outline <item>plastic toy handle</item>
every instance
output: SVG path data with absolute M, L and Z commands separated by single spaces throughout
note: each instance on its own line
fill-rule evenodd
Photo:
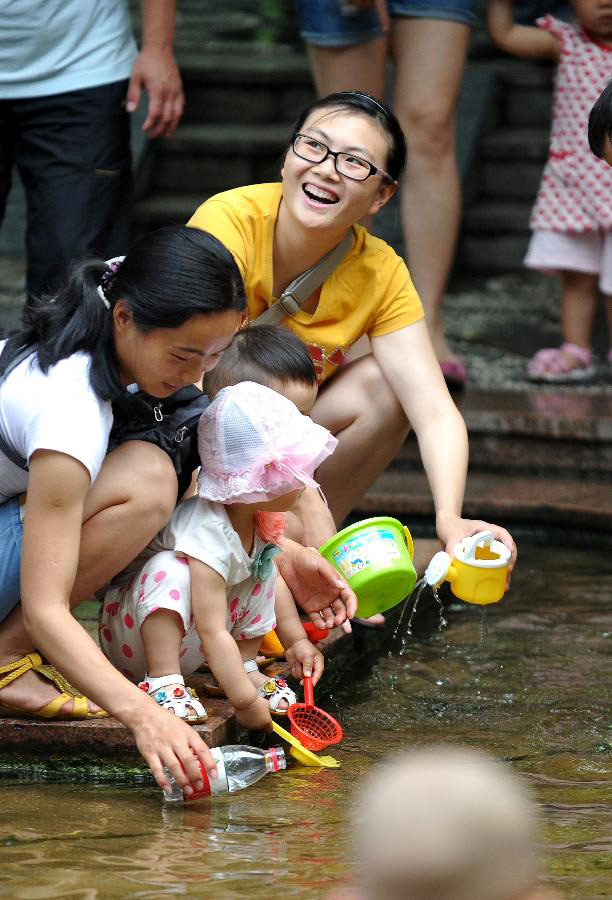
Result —
M 412 561 L 414 558 L 414 545 L 412 537 L 410 532 L 407 526 L 404 526 L 405 537 L 408 551 L 409 555 Z
M 473 560 L 475 555 L 476 548 L 481 544 L 485 545 L 490 544 L 493 539 L 493 534 L 489 531 L 482 531 L 473 536 L 469 539 L 467 539 L 465 553 L 463 557 L 464 561 Z
M 304 676 L 304 692 L 305 704 L 308 706 L 314 706 L 314 695 L 312 681 L 312 676 Z

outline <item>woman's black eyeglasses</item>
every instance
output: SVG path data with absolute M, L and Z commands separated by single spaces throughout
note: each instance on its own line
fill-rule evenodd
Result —
M 372 175 L 378 175 L 392 185 L 396 180 L 383 170 L 376 167 L 367 160 L 346 152 L 339 152 L 333 151 L 321 141 L 303 133 L 296 133 L 293 138 L 292 148 L 295 154 L 306 161 L 318 163 L 322 162 L 329 156 L 333 157 L 336 171 L 347 178 L 358 181 L 364 181 Z

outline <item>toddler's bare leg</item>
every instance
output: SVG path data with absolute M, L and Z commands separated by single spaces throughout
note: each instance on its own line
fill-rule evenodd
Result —
M 179 655 L 181 642 L 184 634 L 183 622 L 180 614 L 168 609 L 158 609 L 147 617 L 140 628 L 140 632 L 146 656 L 149 675 L 156 677 L 180 672 L 180 662 Z
M 561 311 L 562 329 L 564 340 L 590 349 L 592 330 L 597 301 L 597 275 L 586 273 L 564 271 L 562 275 L 563 282 L 562 305 Z

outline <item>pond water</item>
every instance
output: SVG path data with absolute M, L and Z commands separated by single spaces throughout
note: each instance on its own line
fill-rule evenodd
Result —
M 0 782 L 0 896 L 15 898 L 158 898 L 175 896 L 238 898 L 318 898 L 334 887 L 349 882 L 356 863 L 349 836 L 350 798 L 370 765 L 383 754 L 436 741 L 456 741 L 488 750 L 507 760 L 528 779 L 542 805 L 547 869 L 544 880 L 574 900 L 612 897 L 609 768 L 610 658 L 612 562 L 608 553 L 537 548 L 523 553 L 511 592 L 482 619 L 480 608 L 453 604 L 445 631 L 432 630 L 428 615 L 416 616 L 414 634 L 409 641 L 392 641 L 372 664 L 363 668 L 356 681 L 318 700 L 342 721 L 346 740 L 333 754 L 343 763 L 340 769 L 291 768 L 239 794 L 176 809 L 164 807 L 155 787 L 16 783 Z

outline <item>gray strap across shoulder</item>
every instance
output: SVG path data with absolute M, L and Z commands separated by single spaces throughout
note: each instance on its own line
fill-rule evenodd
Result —
M 7 366 L 0 362 L 0 387 L 8 375 L 24 360 L 34 352 L 32 345 L 20 349 Z M 8 444 L 0 432 L 0 450 L 10 461 L 23 470 L 28 471 L 27 461 L 22 457 Z
M 341 242 L 337 245 L 313 266 L 293 280 L 283 292 L 280 298 L 250 324 L 255 325 L 277 325 L 286 317 L 291 317 L 297 313 L 311 294 L 321 286 L 326 279 L 340 264 L 348 252 L 353 242 L 353 229 L 350 229 Z

